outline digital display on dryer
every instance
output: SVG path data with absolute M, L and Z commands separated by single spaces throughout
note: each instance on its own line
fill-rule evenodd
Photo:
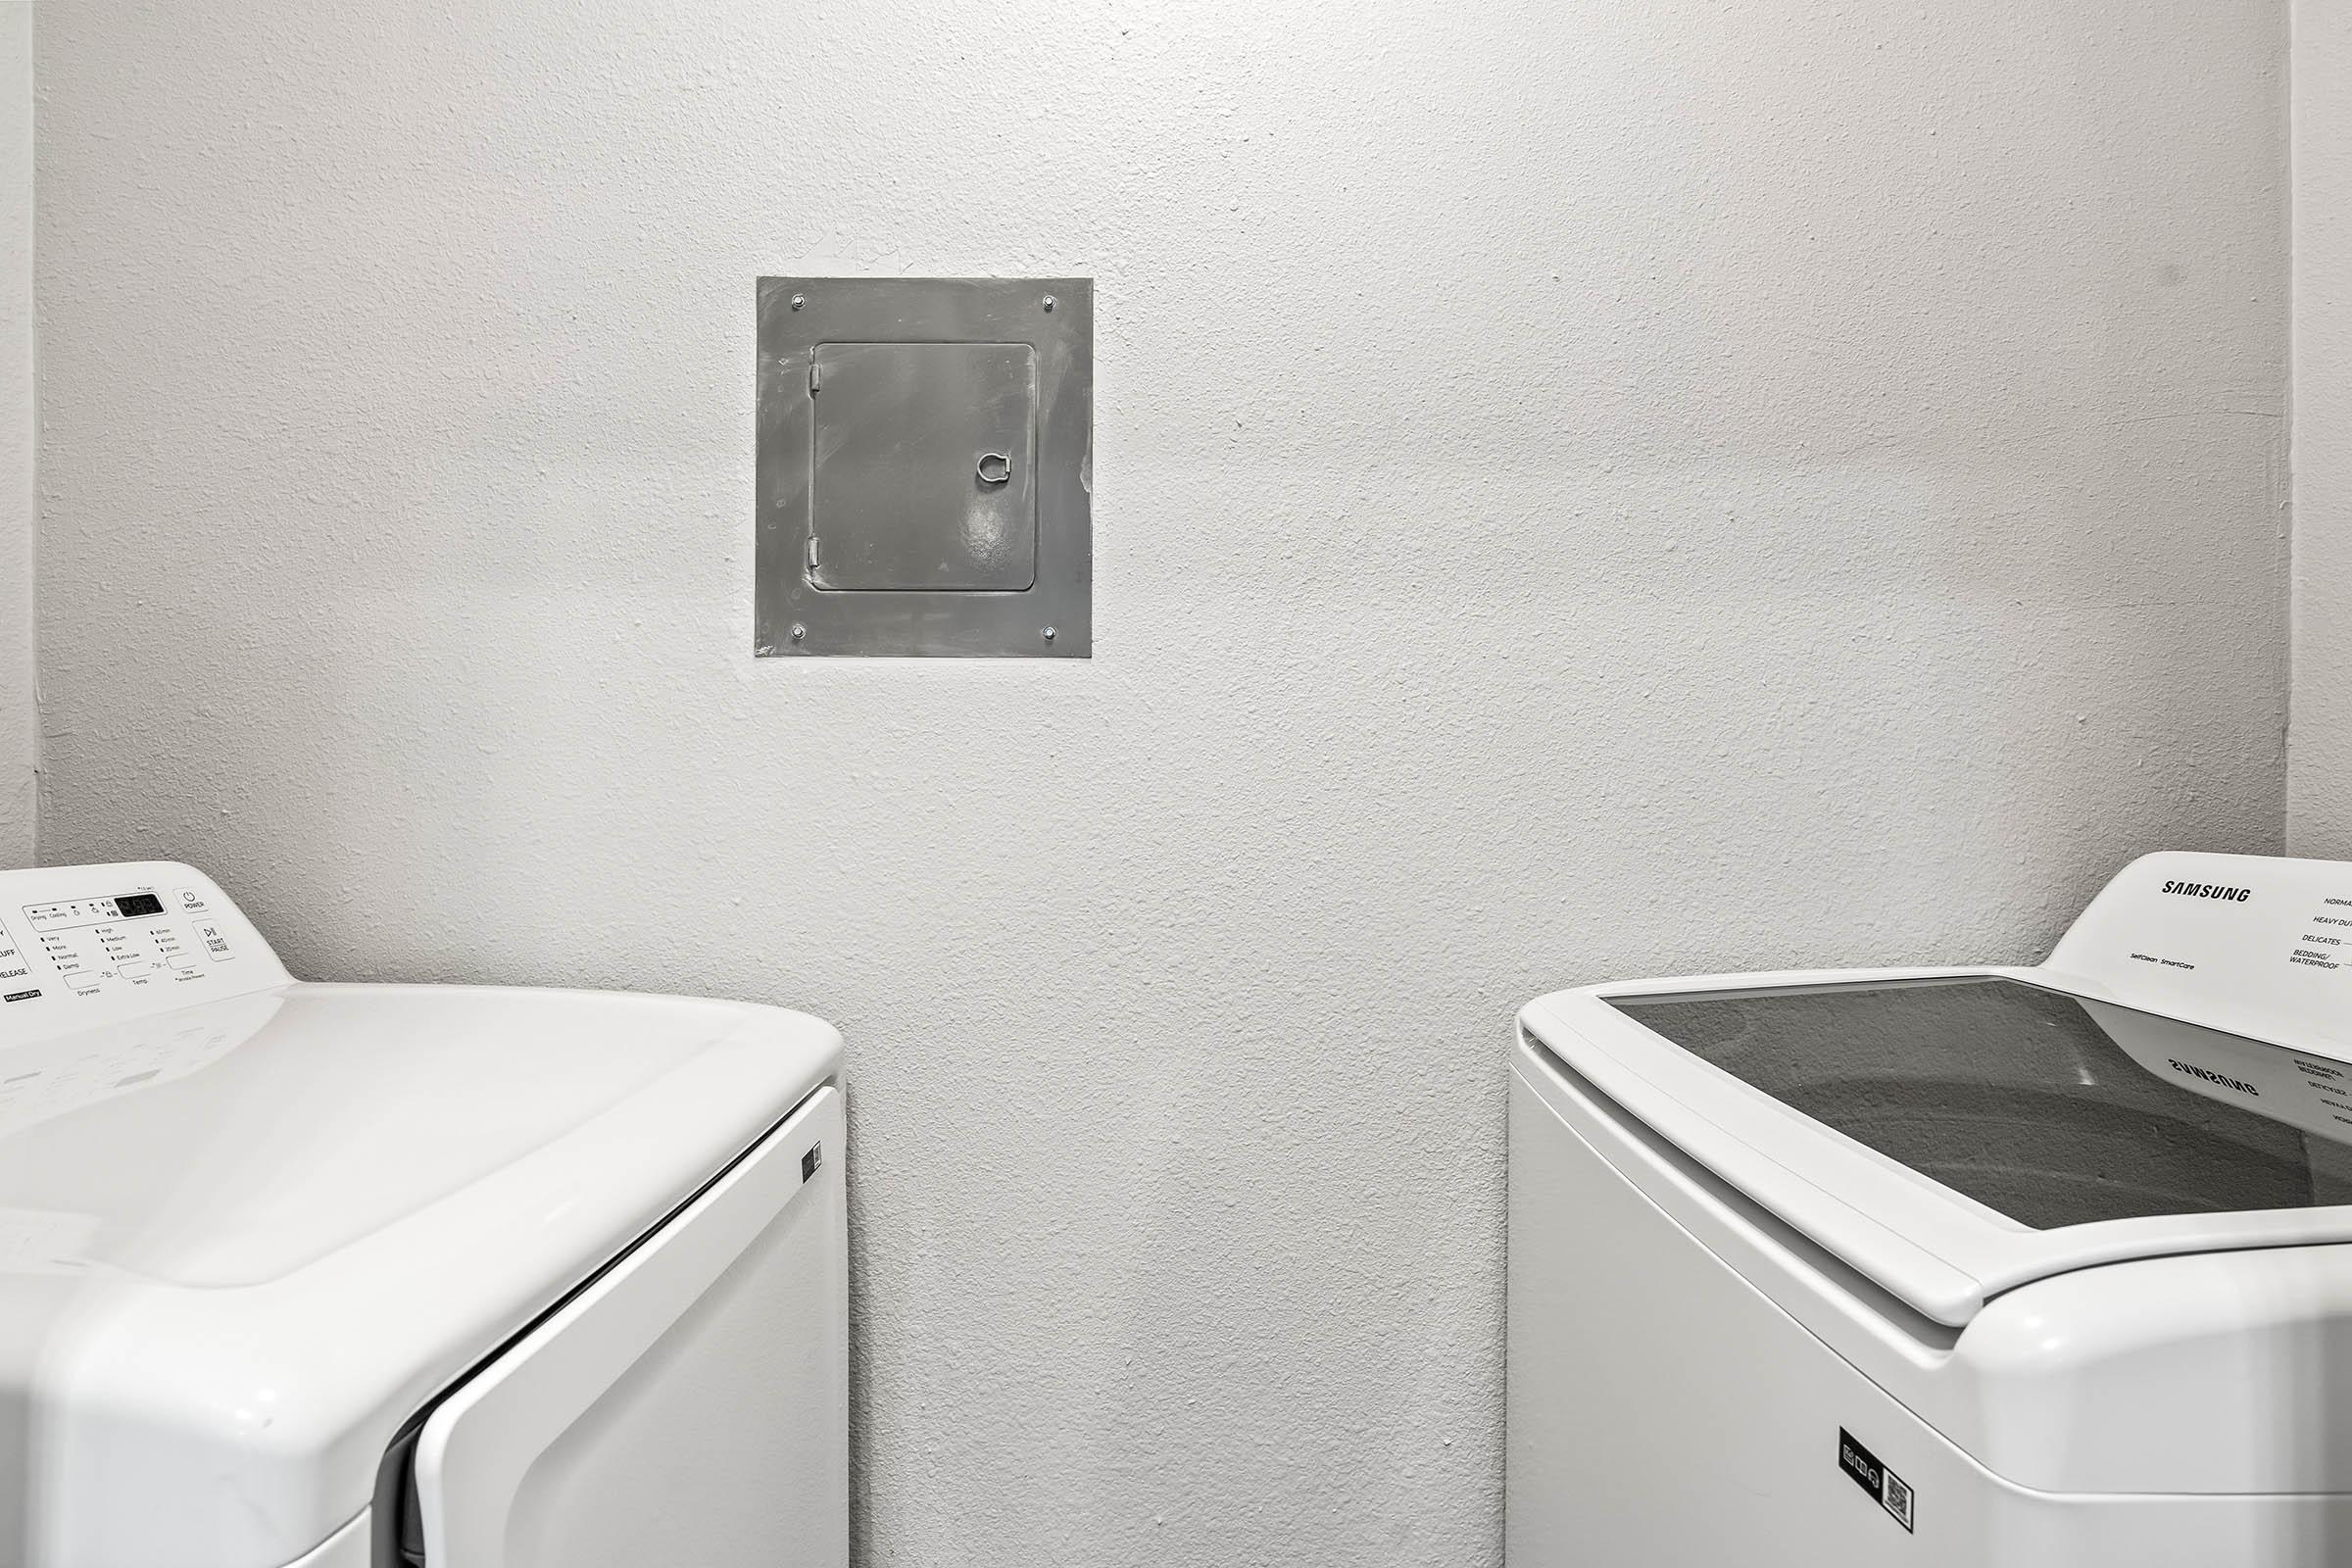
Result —
M 114 902 L 119 915 L 124 918 L 143 918 L 163 913 L 165 907 L 160 898 L 150 892 L 115 897 Z

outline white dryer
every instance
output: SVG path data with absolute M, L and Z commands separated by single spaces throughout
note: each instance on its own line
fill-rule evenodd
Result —
M 657 1564 L 841 1568 L 847 1556 L 845 1149 L 837 1032 L 806 1015 L 743 1004 L 562 991 L 298 983 L 212 880 L 179 863 L 0 871 L 0 1561 L 41 1568 L 539 1568 Z
M 1560 992 L 1524 1007 L 1513 1053 L 1509 1153 L 1507 1559 L 1512 1568 L 1788 1568 L 1895 1563 L 1949 1568 L 2319 1568 L 2352 1561 L 2352 864 L 2164 853 L 2121 871 L 2039 966 L 1797 972 L 1658 980 Z

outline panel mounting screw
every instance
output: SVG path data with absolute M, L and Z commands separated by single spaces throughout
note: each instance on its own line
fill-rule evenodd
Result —
M 1050 313 L 1055 310 L 1057 302 L 1055 296 L 1047 293 L 1041 300 L 1043 310 Z
M 791 626 L 789 635 L 792 641 L 797 644 L 803 641 L 806 635 L 806 629 L 804 625 L 797 623 Z
M 1055 640 L 1057 633 L 1055 626 L 1048 625 L 1041 630 L 1044 642 L 1051 643 Z
M 805 295 L 796 293 L 790 297 L 789 304 L 791 309 L 796 312 L 803 310 L 807 302 Z

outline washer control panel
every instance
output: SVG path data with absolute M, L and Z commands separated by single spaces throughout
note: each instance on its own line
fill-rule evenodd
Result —
M 283 984 L 291 978 L 251 924 L 208 876 L 174 861 L 39 868 L 0 872 L 0 1044 L 158 1011 Z
M 2047 960 L 2046 968 L 2089 982 L 2118 1002 L 2352 1063 L 2352 861 L 2161 851 L 2141 858 L 2120 870 L 2071 926 Z

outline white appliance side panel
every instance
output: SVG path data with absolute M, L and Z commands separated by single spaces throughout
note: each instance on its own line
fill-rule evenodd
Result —
M 827 1088 L 607 1274 L 441 1403 L 420 1432 L 416 1458 L 417 1499 L 429 1568 L 635 1568 L 660 1561 L 718 1568 L 844 1568 L 848 1553 L 846 1138 L 840 1092 Z
M 2352 1497 L 2086 1495 L 2032 1492 L 1994 1478 L 1807 1331 L 1651 1203 L 1514 1074 L 1510 1107 L 1505 1556 L 1512 1568 L 1656 1568 L 1662 1564 L 1735 1563 L 1752 1568 L 2331 1568 L 2352 1548 Z M 1848 1433 L 1884 1467 L 1877 1492 L 1867 1491 L 1839 1461 Z

